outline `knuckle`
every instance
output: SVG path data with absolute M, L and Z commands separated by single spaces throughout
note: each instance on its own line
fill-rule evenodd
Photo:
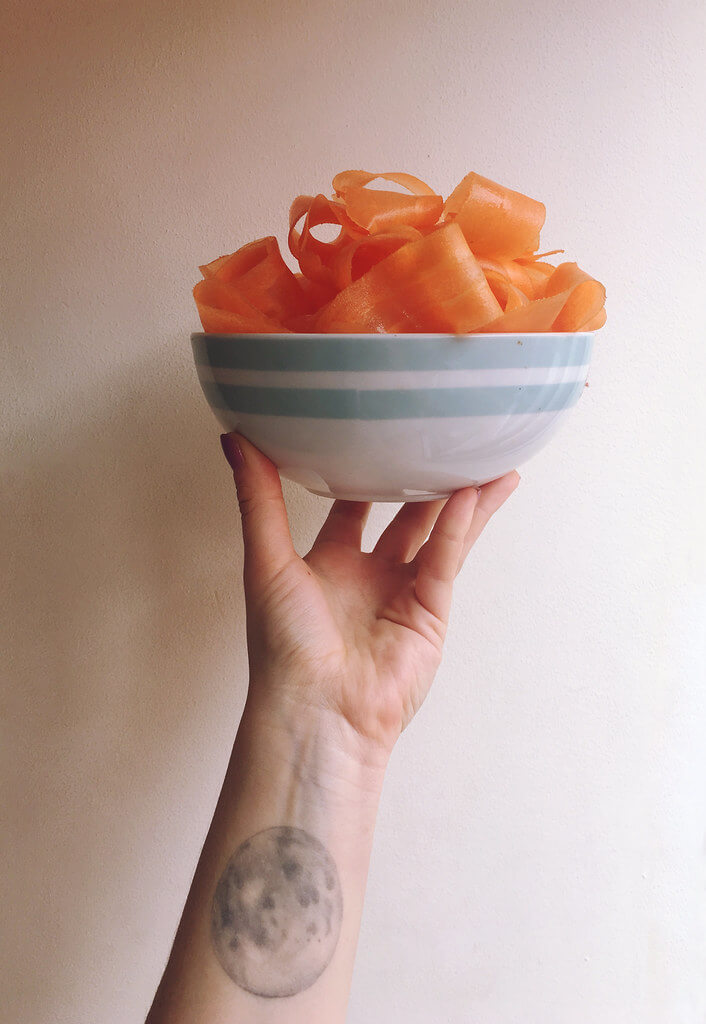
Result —
M 362 518 L 366 511 L 365 506 L 358 503 L 350 502 L 343 502 L 341 503 L 335 503 L 332 507 L 329 514 L 332 517 L 341 517 L 353 520 L 358 520 Z
M 243 518 L 250 517 L 267 507 L 268 504 L 278 505 L 280 500 L 277 496 L 271 495 L 253 494 L 238 492 L 238 502 L 241 515 Z
M 459 527 L 455 527 L 450 524 L 438 523 L 435 532 L 438 539 L 446 543 L 458 545 L 463 541 L 465 534 Z

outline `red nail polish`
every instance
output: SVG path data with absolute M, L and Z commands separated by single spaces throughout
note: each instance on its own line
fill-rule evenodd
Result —
M 244 464 L 244 456 L 237 439 L 237 434 L 231 433 L 225 433 L 220 436 L 222 448 L 225 456 L 232 470 L 235 472 L 241 468 Z

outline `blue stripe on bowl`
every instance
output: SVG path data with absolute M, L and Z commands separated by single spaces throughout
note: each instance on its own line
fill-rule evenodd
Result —
M 410 335 L 215 335 L 196 333 L 191 336 L 196 365 L 250 370 L 339 371 L 473 369 L 579 366 L 589 363 L 593 340 L 592 333 L 541 335 L 474 335 L 461 337 L 441 335 L 420 336 Z
M 576 404 L 584 386 L 583 381 L 546 385 L 539 385 L 430 389 L 380 390 L 297 389 L 236 386 L 201 380 L 202 390 L 211 406 L 240 413 L 313 418 L 377 420 L 442 417 L 463 417 L 487 415 L 510 415 L 560 410 Z

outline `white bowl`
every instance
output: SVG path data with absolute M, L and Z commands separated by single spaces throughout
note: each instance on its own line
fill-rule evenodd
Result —
M 203 392 L 225 431 L 238 430 L 277 464 L 282 475 L 323 496 L 358 500 L 406 502 L 444 497 L 463 486 L 485 483 L 520 465 L 543 447 L 584 392 L 593 341 L 593 333 L 430 335 L 324 335 L 318 334 L 220 335 L 193 333 L 192 347 Z

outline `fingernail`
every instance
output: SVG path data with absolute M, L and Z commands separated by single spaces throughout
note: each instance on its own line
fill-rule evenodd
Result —
M 238 442 L 238 435 L 234 433 L 225 433 L 220 436 L 221 445 L 225 456 L 230 466 L 234 473 L 240 469 L 244 464 L 244 456 L 241 448 Z

